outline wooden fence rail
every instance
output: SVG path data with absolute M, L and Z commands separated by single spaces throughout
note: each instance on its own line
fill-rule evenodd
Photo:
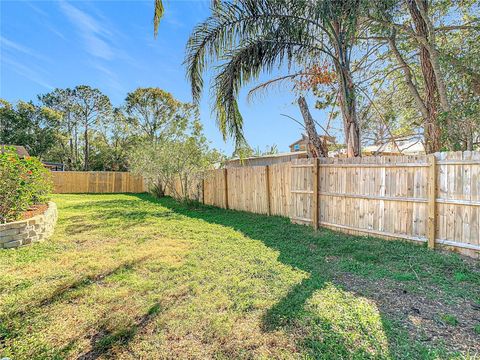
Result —
M 146 191 L 144 184 L 143 178 L 127 172 L 85 172 L 70 171 L 66 172 L 52 172 L 52 178 L 54 185 L 54 192 L 57 193 L 140 193 Z
M 264 214 L 287 216 L 294 222 L 316 227 L 321 226 L 353 234 L 370 235 L 391 239 L 402 239 L 427 243 L 429 247 L 444 246 L 474 257 L 480 257 L 480 152 L 450 152 L 424 156 L 403 156 L 355 158 L 299 159 L 291 162 L 262 166 L 241 167 L 215 170 L 198 187 L 198 193 L 188 195 L 192 198 L 202 199 L 204 203 L 221 207 Z

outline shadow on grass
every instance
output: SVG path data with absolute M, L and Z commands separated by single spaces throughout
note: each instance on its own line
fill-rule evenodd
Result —
M 73 216 L 68 219 L 69 224 L 65 228 L 65 233 L 68 235 L 75 235 L 80 234 L 98 229 L 101 229 L 103 225 L 99 223 L 95 224 L 87 221 L 86 216 L 83 215 L 79 216 Z
M 137 196 L 144 200 L 152 197 L 146 194 L 133 195 L 129 194 L 133 200 L 120 200 L 116 199 L 100 201 L 94 201 L 90 203 L 85 203 L 68 206 L 68 208 L 77 211 L 83 212 L 83 216 L 76 216 L 69 219 L 73 223 L 66 227 L 66 234 L 76 234 L 105 227 L 108 222 L 112 221 L 116 228 L 126 229 L 142 225 L 148 220 L 155 220 L 160 218 L 164 220 L 168 218 L 178 218 L 179 215 L 172 211 L 167 210 L 139 209 Z M 90 213 L 87 211 L 93 207 L 95 211 Z M 94 225 L 90 220 L 97 221 Z
M 53 289 L 48 296 L 36 298 L 35 300 L 24 305 L 20 308 L 16 308 L 9 313 L 5 314 L 4 321 L 0 322 L 0 350 L 3 342 L 10 338 L 15 338 L 20 327 L 23 325 L 25 316 L 33 311 L 40 315 L 46 311 L 45 308 L 60 302 L 69 301 L 69 294 L 98 284 L 112 276 L 122 272 L 134 270 L 134 268 L 147 260 L 150 256 L 144 256 L 130 261 L 124 262 L 112 268 L 109 268 L 97 273 L 80 276 Z M 57 356 L 52 358 L 64 358 L 74 345 L 78 339 L 73 339 L 64 347 L 56 350 Z M 147 322 L 147 317 L 137 320 L 137 327 L 144 326 Z M 102 347 L 101 340 L 95 348 L 94 354 L 97 354 Z M 149 311 L 147 315 L 153 315 L 154 311 L 154 306 Z M 119 341 L 123 337 L 117 334 Z M 114 340 L 115 334 L 110 334 Z M 106 343 L 106 339 L 102 340 Z
M 104 280 L 109 277 L 124 271 L 132 270 L 136 266 L 146 261 L 149 257 L 142 257 L 133 261 L 126 262 L 114 267 L 98 273 L 94 274 L 85 275 L 73 280 L 73 281 L 65 283 L 54 289 L 47 297 L 36 299 L 34 303 L 27 304 L 24 308 L 18 309 L 8 314 L 8 317 L 13 318 L 20 318 L 33 308 L 39 310 L 60 301 L 63 301 L 68 294 L 76 290 L 79 290 L 96 284 Z
M 385 331 L 387 339 L 387 351 L 376 357 L 370 352 L 365 353 L 365 348 L 350 349 L 351 342 L 344 339 L 344 334 L 336 333 L 326 317 L 320 319 L 311 316 L 306 305 L 315 293 L 324 290 L 328 284 L 335 284 L 341 289 L 352 291 L 348 284 L 336 282 L 340 274 L 353 274 L 374 284 L 375 280 L 386 279 L 400 288 L 416 286 L 420 289 L 437 286 L 454 295 L 463 296 L 463 288 L 454 281 L 455 272 L 459 269 L 472 276 L 470 287 L 478 283 L 477 270 L 473 269 L 457 255 L 438 253 L 417 245 L 400 241 L 387 241 L 379 239 L 350 236 L 323 229 L 317 232 L 305 226 L 291 224 L 288 218 L 267 216 L 200 205 L 194 208 L 177 202 L 170 198 L 157 199 L 143 194 L 135 197 L 166 207 L 177 214 L 232 228 L 252 239 L 259 240 L 279 253 L 278 261 L 297 269 L 307 272 L 310 276 L 289 290 L 288 294 L 266 312 L 263 318 L 263 331 L 273 331 L 280 328 L 288 329 L 295 326 L 299 321 L 310 322 L 310 328 L 320 328 L 322 340 L 317 336 L 306 335 L 302 337 L 300 345 L 316 357 L 319 353 L 326 352 L 339 357 L 354 358 L 388 357 L 388 347 L 394 344 L 396 356 L 403 358 L 433 358 L 439 354 L 430 351 L 427 347 L 413 340 L 398 322 L 378 309 L 380 313 L 380 329 Z M 361 320 L 353 316 L 352 320 L 357 326 L 356 331 L 375 347 L 375 339 L 370 336 L 371 329 L 365 327 Z
M 91 338 L 90 342 L 91 346 L 91 350 L 81 355 L 76 359 L 80 360 L 93 360 L 107 354 L 114 346 L 122 346 L 127 347 L 130 342 L 134 339 L 134 337 L 143 332 L 146 327 L 154 320 L 157 314 L 161 311 L 161 307 L 159 303 L 155 303 L 150 307 L 146 313 L 134 319 L 134 321 L 128 326 L 114 331 L 105 329 L 103 328 L 97 331 Z

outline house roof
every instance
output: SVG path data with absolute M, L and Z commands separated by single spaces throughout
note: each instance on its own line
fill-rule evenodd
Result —
M 0 144 L 0 153 L 3 153 L 6 146 L 15 148 L 18 155 L 18 156 L 23 157 L 29 156 L 29 154 L 27 150 L 26 150 L 24 146 L 12 145 Z
M 288 146 L 291 147 L 297 144 L 302 142 L 306 142 L 308 138 L 304 135 L 302 133 L 302 138 L 299 139 L 293 143 Z
M 290 145 L 288 146 L 291 147 L 299 143 L 306 142 L 308 142 L 308 136 L 307 136 L 304 134 L 302 134 L 302 138 L 296 141 Z M 325 138 L 328 142 L 334 143 L 335 141 L 335 137 L 324 135 L 320 135 L 317 137 L 321 138 Z
M 396 143 L 398 147 L 392 142 L 376 145 L 365 146 L 362 150 L 363 152 L 380 153 L 403 153 L 405 154 L 424 153 L 425 149 L 423 144 L 420 139 L 397 139 Z
M 299 156 L 308 153 L 305 151 L 299 151 L 297 152 L 285 152 L 281 153 L 264 155 L 260 156 L 254 156 L 242 159 L 243 160 L 250 160 L 262 158 L 275 158 L 291 156 Z M 239 156 L 231 159 L 227 160 L 227 162 L 240 160 Z

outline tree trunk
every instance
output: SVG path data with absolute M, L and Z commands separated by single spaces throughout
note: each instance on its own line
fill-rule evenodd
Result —
M 438 114 L 438 96 L 437 98 L 438 90 L 432 65 L 429 58 L 429 52 L 425 47 L 421 46 L 420 53 L 420 61 L 422 74 L 424 79 L 425 89 L 425 105 L 428 112 L 428 116 L 425 120 L 424 131 L 426 153 L 433 153 L 440 150 L 440 146 L 441 130 L 437 120 Z
M 418 14 L 423 21 L 425 32 L 425 36 L 422 37 L 426 40 L 424 45 L 428 50 L 429 54 L 429 58 L 436 81 L 439 101 L 444 112 L 448 112 L 450 109 L 444 77 L 440 65 L 440 56 L 435 44 L 436 43 L 435 36 L 435 29 L 428 15 L 428 0 L 414 0 Z
M 314 157 L 328 157 L 328 148 L 325 140 L 320 139 L 316 130 L 315 124 L 312 116 L 310 112 L 306 101 L 304 97 L 300 96 L 298 99 L 298 103 L 302 116 L 304 120 L 305 126 L 309 140 L 309 143 L 313 144 L 314 152 Z
M 165 188 L 163 183 L 161 179 L 157 179 L 154 183 L 152 187 L 152 189 L 150 189 L 157 198 L 160 198 L 165 196 Z
M 69 153 L 67 157 L 67 161 L 69 165 L 69 166 L 68 170 L 72 170 L 71 167 L 72 162 L 73 164 L 74 150 L 73 133 L 73 129 L 71 117 L 71 113 L 69 112 L 68 111 L 67 120 L 67 130 L 69 137 Z
M 351 74 L 349 54 L 345 39 L 346 34 L 341 29 L 339 22 L 332 22 L 332 26 L 336 33 L 336 38 L 338 42 L 335 45 L 336 56 L 338 60 L 335 64 L 337 78 L 339 85 L 339 101 L 343 119 L 345 142 L 347 146 L 347 157 L 361 157 L 360 132 L 356 109 L 356 91 Z
M 74 158 L 74 165 L 75 170 L 78 170 L 77 165 L 79 157 L 78 142 L 78 136 L 79 138 L 78 131 L 78 125 L 76 124 L 74 128 L 74 141 L 75 153 L 73 158 Z
M 425 149 L 427 153 L 433 153 L 439 151 L 441 146 L 441 128 L 438 123 L 439 88 L 437 84 L 435 71 L 431 59 L 431 54 L 427 47 L 419 43 L 421 70 L 425 88 L 424 104 L 428 113 L 424 117 L 424 135 Z M 417 6 L 416 0 L 407 0 L 407 5 L 415 26 L 415 31 L 418 36 L 424 38 L 427 43 L 428 41 L 429 30 L 420 10 Z M 423 4 L 425 10 L 426 6 L 425 0 L 421 0 Z
M 361 156 L 360 137 L 360 132 L 358 124 L 356 109 L 355 89 L 348 69 L 340 69 L 341 76 L 339 80 L 340 85 L 339 100 L 343 118 L 345 142 L 347 146 L 347 157 L 357 157 Z
M 67 158 L 69 164 L 73 164 L 74 152 L 74 146 L 72 134 L 70 131 L 69 148 L 69 154 Z M 70 167 L 68 170 L 72 170 Z
M 421 114 L 424 119 L 428 118 L 428 111 L 413 81 L 413 76 L 410 68 L 402 56 L 396 45 L 395 34 L 393 34 L 388 40 L 390 47 L 396 58 L 398 63 L 402 69 L 404 76 L 406 84 Z
M 474 150 L 473 145 L 473 135 L 471 134 L 467 134 L 466 149 L 468 151 L 472 151 Z
M 88 131 L 88 124 L 85 124 L 84 139 L 85 143 L 84 154 L 84 171 L 87 171 L 89 168 L 89 150 Z

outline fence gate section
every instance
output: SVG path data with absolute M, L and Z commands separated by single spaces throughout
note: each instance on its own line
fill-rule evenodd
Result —
M 291 218 L 292 222 L 300 224 L 310 225 L 317 229 L 318 227 L 318 159 L 297 159 L 292 161 L 291 170 Z

